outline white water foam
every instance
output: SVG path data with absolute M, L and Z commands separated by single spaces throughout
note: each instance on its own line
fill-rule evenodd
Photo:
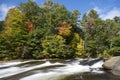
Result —
M 44 59 L 42 60 L 32 60 L 22 61 L 24 62 L 20 61 L 16 61 L 18 62 L 13 61 L 9 62 L 0 62 L 0 68 L 5 67 L 13 66 L 25 63 L 36 61 L 47 61 Z
M 59 77 L 59 79 L 63 78 L 63 75 L 59 74 L 61 73 L 53 72 L 49 72 L 45 73 L 40 73 L 36 74 L 26 77 L 25 77 L 19 80 L 58 80 Z
M 0 63 L 0 68 L 5 67 L 16 65 L 23 63 L 21 62 L 7 62 L 5 63 Z
M 103 60 L 100 61 L 92 65 L 90 68 L 102 68 L 103 62 L 104 64 Z
M 64 67 L 63 67 L 51 70 L 50 71 L 45 73 L 41 72 L 36 74 L 34 74 L 30 76 L 25 77 L 19 80 L 58 80 L 64 78 L 66 76 L 74 74 L 83 72 L 87 72 L 90 71 L 89 66 L 76 65 L 74 66 L 70 65 L 72 66 L 69 65 Z
M 86 64 L 86 66 L 80 65 L 80 61 L 84 59 L 78 59 L 69 63 L 66 63 L 66 64 L 55 62 L 57 63 L 51 63 L 48 61 L 42 64 L 34 66 L 28 67 L 11 67 L 3 69 L 0 69 L 0 78 L 6 77 L 18 74 L 31 70 L 38 68 L 49 67 L 47 66 L 62 65 L 67 65 L 63 67 L 55 67 L 57 68 L 48 69 L 48 72 L 42 72 L 40 71 L 35 74 L 24 77 L 19 80 L 58 80 L 64 78 L 64 77 L 79 73 L 87 72 L 91 72 L 91 69 L 93 69 L 92 72 L 99 73 L 103 73 L 103 72 L 96 69 L 101 68 L 102 68 L 103 61 L 102 60 L 96 63 L 91 66 L 87 66 Z M 32 61 L 17 62 L 8 63 L 4 63 L 3 67 L 5 66 L 16 65 L 29 62 L 33 61 L 37 61 L 35 60 L 30 60 Z M 2 65 L 1 63 L 0 66 Z
M 92 69 L 93 69 L 92 72 L 97 73 L 104 73 L 104 71 L 101 71 L 100 68 L 104 68 L 102 66 L 104 62 L 103 61 L 103 60 L 100 61 L 96 63 L 89 67 Z
M 22 78 L 19 80 L 59 80 L 65 77 L 65 76 L 69 76 L 73 74 L 81 73 L 86 72 L 90 72 L 91 70 L 91 68 L 96 68 L 96 69 L 96 70 L 94 70 L 91 72 L 99 73 L 103 73 L 103 71 L 101 71 L 97 70 L 98 67 L 99 68 L 102 68 L 103 61 L 100 61 L 91 66 L 87 66 L 79 65 L 79 60 L 73 62 L 76 62 L 73 64 L 74 63 L 68 64 L 66 66 L 53 69 L 51 69 L 47 72 L 41 72 L 28 76 Z
M 12 67 L 5 69 L 1 69 L 0 72 L 0 78 L 1 78 L 14 75 L 17 74 L 28 71 L 33 69 L 45 67 L 49 66 L 58 65 L 64 65 L 61 63 L 53 63 L 53 64 L 48 61 L 43 64 L 30 67 L 24 67 L 26 68 L 18 67 Z
M 74 64 L 67 64 L 66 66 L 54 69 L 50 69 L 48 72 L 44 73 L 42 72 L 28 76 L 21 79 L 19 80 L 58 80 L 65 77 L 66 76 L 78 73 L 85 72 L 89 72 L 90 70 L 89 66 L 83 66 L 78 64 L 78 62 L 73 65 Z

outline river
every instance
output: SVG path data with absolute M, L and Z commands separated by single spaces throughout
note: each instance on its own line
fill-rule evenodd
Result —
M 0 62 L 0 80 L 120 80 L 120 78 L 119 76 L 115 76 L 113 75 L 108 71 L 103 70 L 102 65 L 103 63 L 103 59 L 76 59 L 60 60 L 49 60 L 43 59 L 45 60 L 25 60 L 19 61 L 21 60 L 16 61 L 2 62 Z

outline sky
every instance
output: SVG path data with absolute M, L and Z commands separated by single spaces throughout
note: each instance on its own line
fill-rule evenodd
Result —
M 88 14 L 89 10 L 93 9 L 97 11 L 99 15 L 99 17 L 103 19 L 103 20 L 108 19 L 112 19 L 116 16 L 120 16 L 120 0 L 52 0 L 53 2 L 57 2 L 62 5 L 65 5 L 67 9 L 71 11 L 75 10 L 79 10 L 79 11 L 81 14 L 80 18 L 81 16 L 82 18 L 82 16 L 86 11 Z M 27 2 L 27 0 L 0 0 L 0 20 L 4 20 L 9 9 L 19 5 L 21 1 L 22 2 Z M 39 5 L 43 5 L 43 3 L 47 0 L 32 0 L 34 1 Z

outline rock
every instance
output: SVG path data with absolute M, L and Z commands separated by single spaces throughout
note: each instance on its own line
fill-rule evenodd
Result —
M 113 74 L 116 75 L 120 76 L 120 63 L 119 65 L 115 67 L 112 71 Z
M 105 62 L 103 65 L 104 68 L 107 69 L 111 69 L 109 70 L 113 69 L 113 68 L 119 60 L 120 56 L 116 56 L 118 57 L 113 57 L 109 59 L 106 61 Z
M 90 66 L 102 60 L 103 61 L 105 60 L 103 58 L 99 58 L 97 59 L 91 60 L 87 59 L 89 60 L 85 60 L 82 62 L 80 62 L 82 66 L 83 65 L 89 65 Z
M 106 61 L 105 62 L 103 65 L 104 69 L 111 70 L 111 72 L 115 75 L 119 75 L 120 77 L 120 56 L 115 56 L 117 57 L 113 57 L 109 59 Z

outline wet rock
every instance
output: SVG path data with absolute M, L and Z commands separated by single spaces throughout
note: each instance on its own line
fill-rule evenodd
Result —
M 118 57 L 113 57 L 109 59 L 106 61 L 105 62 L 103 65 L 104 69 L 111 70 L 111 72 L 115 75 L 119 75 L 120 77 L 120 56 L 116 56 Z
M 89 65 L 90 66 L 96 63 L 97 62 L 101 61 L 101 60 L 105 61 L 104 60 L 103 58 L 97 58 L 99 59 L 90 60 L 90 59 L 82 61 L 81 63 L 80 61 L 81 65 Z

